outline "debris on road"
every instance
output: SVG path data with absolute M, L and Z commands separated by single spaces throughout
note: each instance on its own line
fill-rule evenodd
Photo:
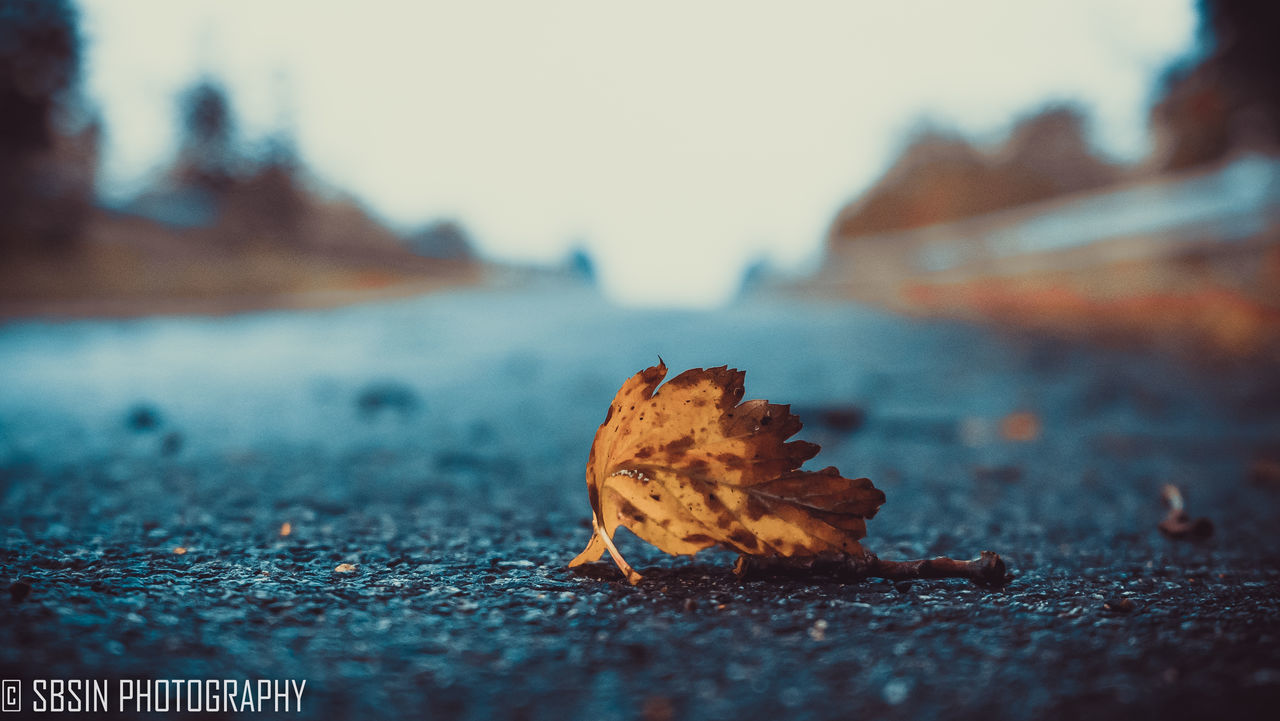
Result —
M 1192 519 L 1184 508 L 1184 499 L 1179 488 L 1171 484 L 1165 484 L 1162 489 L 1162 496 L 1170 509 L 1169 513 L 1165 519 L 1158 524 L 1159 530 L 1169 538 L 1178 539 L 1191 539 L 1196 540 L 1208 538 L 1213 534 L 1213 523 L 1208 519 L 1203 517 Z

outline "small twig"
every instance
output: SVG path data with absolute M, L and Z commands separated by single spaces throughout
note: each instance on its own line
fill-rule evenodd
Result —
M 941 557 L 927 560 L 887 561 L 879 559 L 875 554 L 866 551 L 860 556 L 821 556 L 806 558 L 740 556 L 733 571 L 741 578 L 768 576 L 802 577 L 829 576 L 836 579 L 854 581 L 869 578 L 883 578 L 895 581 L 921 579 L 966 578 L 983 585 L 1002 585 L 1009 580 L 1003 560 L 995 552 L 985 551 L 976 559 L 966 561 Z

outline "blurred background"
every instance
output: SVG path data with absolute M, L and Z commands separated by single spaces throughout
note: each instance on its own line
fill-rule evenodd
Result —
M 662 4 L 630 11 L 567 0 L 536 5 L 376 2 L 360 7 L 304 3 L 4 0 L 0 20 L 0 154 L 0 312 L 6 317 L 207 312 L 336 303 L 466 285 L 561 280 L 590 283 L 615 305 L 720 308 L 749 293 L 821 294 L 922 314 L 947 314 L 1093 335 L 1170 337 L 1234 354 L 1274 351 L 1278 312 L 1277 55 L 1268 34 L 1277 17 L 1272 5 L 1244 0 L 919 4 L 906 11 L 818 1 L 787 9 L 736 3 Z

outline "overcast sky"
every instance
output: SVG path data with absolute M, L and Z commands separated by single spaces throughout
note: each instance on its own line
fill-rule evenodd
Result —
M 1159 71 L 1193 47 L 1196 22 L 1192 0 L 993 0 L 969 2 L 611 2 L 580 0 L 486 2 L 256 0 L 83 0 L 87 90 L 107 123 L 102 190 L 117 199 L 137 190 L 172 157 L 176 145 L 175 96 L 204 72 L 225 82 L 243 135 L 252 142 L 284 127 L 295 133 L 304 162 L 319 179 L 357 195 L 379 217 L 403 230 L 441 216 L 463 221 L 485 255 L 498 259 L 551 263 L 579 243 L 593 253 L 609 296 L 627 304 L 706 305 L 724 301 L 736 290 L 743 267 L 762 257 L 792 269 L 816 261 L 826 228 L 840 205 L 871 184 L 901 146 L 903 130 L 925 116 L 996 142 L 1014 121 L 1050 101 L 1076 100 L 1089 114 L 1097 148 L 1118 159 L 1138 159 L 1147 151 L 1146 114 Z

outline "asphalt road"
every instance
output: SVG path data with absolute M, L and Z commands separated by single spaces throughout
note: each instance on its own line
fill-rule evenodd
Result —
M 122 680 L 306 680 L 299 718 L 580 719 L 991 719 L 1272 718 L 1280 701 L 1280 489 L 1272 463 L 1280 458 L 1280 371 L 1093 347 L 958 324 L 912 321 L 850 306 L 762 299 L 711 313 L 613 310 L 582 290 L 464 291 L 393 303 L 332 310 L 203 318 L 11 323 L 0 328 L 0 509 L 6 539 L 0 559 L 0 676 L 18 682 L 25 717 L 33 715 L 38 680 L 85 679 L 109 683 L 108 707 L 117 711 Z M 660 355 L 672 369 L 727 364 L 747 370 L 747 395 L 791 404 L 823 451 L 812 463 L 872 478 L 888 497 L 865 542 L 884 559 L 1001 553 L 1015 577 L 1002 589 L 955 581 L 735 580 L 728 553 L 669 559 L 622 532 L 619 540 L 648 581 L 630 588 L 607 563 L 577 574 L 565 568 L 591 532 L 582 469 L 593 434 L 617 386 Z M 1210 518 L 1216 531 L 1205 541 L 1171 540 L 1158 532 L 1165 483 L 1179 485 L 1192 515 Z M 258 715 L 224 706 L 201 717 Z

